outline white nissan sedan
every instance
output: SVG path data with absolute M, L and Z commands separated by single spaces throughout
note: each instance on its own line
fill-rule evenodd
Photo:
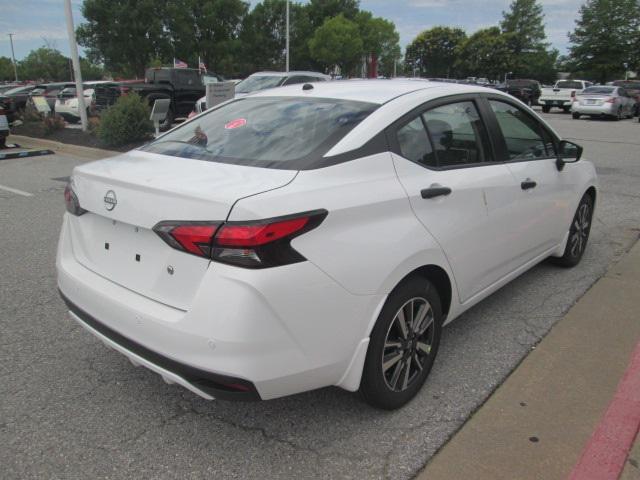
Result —
M 208 399 L 270 399 L 332 385 L 360 393 L 369 404 L 386 409 L 398 408 L 415 396 L 426 380 L 437 354 L 443 325 L 547 257 L 564 267 L 576 266 L 586 249 L 597 193 L 595 166 L 581 158 L 582 147 L 563 140 L 528 107 L 504 93 L 477 86 L 408 81 L 375 80 L 315 83 L 279 88 L 231 101 L 203 113 L 136 151 L 76 167 L 65 192 L 66 207 L 57 256 L 58 286 L 73 318 L 90 332 L 131 360 Z

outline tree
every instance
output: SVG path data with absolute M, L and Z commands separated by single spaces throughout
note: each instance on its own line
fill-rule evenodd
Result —
M 438 26 L 422 32 L 407 46 L 405 57 L 405 64 L 409 71 L 416 71 L 420 76 L 439 77 L 449 77 L 455 75 L 456 71 L 452 68 L 457 57 L 456 53 L 458 48 L 466 39 L 466 33 L 461 28 L 454 28 Z
M 399 35 L 396 30 L 394 23 L 383 18 L 375 17 L 368 11 L 360 11 L 356 16 L 356 22 L 360 29 L 360 34 L 363 44 L 364 53 L 372 56 L 379 63 L 386 76 L 392 75 L 394 62 L 400 57 Z
M 341 14 L 325 21 L 322 26 L 317 29 L 312 37 L 309 41 L 309 46 L 312 57 L 317 61 L 323 63 L 328 67 L 332 67 L 336 66 L 340 67 L 342 74 L 347 75 L 353 72 L 363 53 L 363 43 L 360 37 L 360 31 L 358 25 L 354 22 L 347 19 Z
M 471 76 L 484 77 L 492 79 L 499 79 L 511 68 L 512 57 L 508 39 L 506 35 L 502 34 L 498 27 L 492 27 L 479 30 L 462 42 L 458 47 L 457 52 L 456 69 L 461 72 L 462 76 Z
M 72 81 L 72 66 L 69 58 L 64 56 L 60 51 L 44 46 L 30 52 L 19 64 L 19 77 L 33 80 L 52 81 Z
M 624 75 L 626 62 L 629 68 L 640 68 L 640 59 L 638 55 L 640 23 L 640 5 L 637 0 L 588 0 L 581 8 L 575 30 L 569 34 L 571 63 L 572 70 L 597 79 L 602 83 Z
M 546 50 L 550 46 L 546 41 L 544 22 L 544 16 L 542 5 L 536 0 L 513 0 L 508 11 L 503 12 L 503 19 L 500 25 L 503 33 L 508 41 L 512 58 L 510 68 L 515 77 L 525 78 L 539 78 L 541 69 L 547 75 L 555 76 L 554 64 L 556 56 Z
M 14 67 L 11 59 L 7 57 L 1 56 L 0 59 L 0 81 L 11 81 L 15 80 Z
M 78 43 L 86 48 L 88 59 L 94 63 L 103 63 L 109 71 L 127 76 L 142 76 L 150 61 L 156 58 L 160 58 L 166 61 L 172 57 L 170 38 L 164 25 L 166 3 L 153 0 L 84 0 L 81 10 L 86 22 L 80 25 L 77 30 Z
M 310 23 L 313 31 L 323 25 L 328 18 L 332 18 L 342 14 L 345 18 L 354 21 L 359 11 L 359 0 L 311 0 L 307 6 Z
M 248 12 L 248 4 L 240 0 L 174 0 L 166 3 L 164 25 L 170 37 L 173 48 L 172 56 L 180 59 L 196 67 L 199 57 L 204 61 L 209 70 L 232 75 L 236 73 L 237 58 L 240 53 L 240 45 L 238 39 L 242 24 Z M 269 2 L 273 4 L 278 2 Z

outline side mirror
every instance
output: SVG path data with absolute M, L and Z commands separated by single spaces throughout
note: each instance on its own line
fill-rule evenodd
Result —
M 562 171 L 566 163 L 573 163 L 577 162 L 581 159 L 583 151 L 583 147 L 575 143 L 563 140 L 559 144 L 559 149 L 556 164 L 559 171 Z

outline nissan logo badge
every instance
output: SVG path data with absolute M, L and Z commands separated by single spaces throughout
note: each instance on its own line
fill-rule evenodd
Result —
M 107 192 L 104 197 L 104 201 L 105 207 L 107 211 L 111 211 L 115 208 L 117 204 L 117 200 L 115 192 L 112 190 L 107 191 Z

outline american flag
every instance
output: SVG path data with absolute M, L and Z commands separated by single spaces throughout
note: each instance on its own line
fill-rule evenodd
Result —
M 202 71 L 206 72 L 207 70 L 206 66 L 199 56 L 198 61 L 199 61 L 198 68 L 201 72 Z
M 187 63 L 175 58 L 174 59 L 174 68 L 188 68 L 188 64 Z

